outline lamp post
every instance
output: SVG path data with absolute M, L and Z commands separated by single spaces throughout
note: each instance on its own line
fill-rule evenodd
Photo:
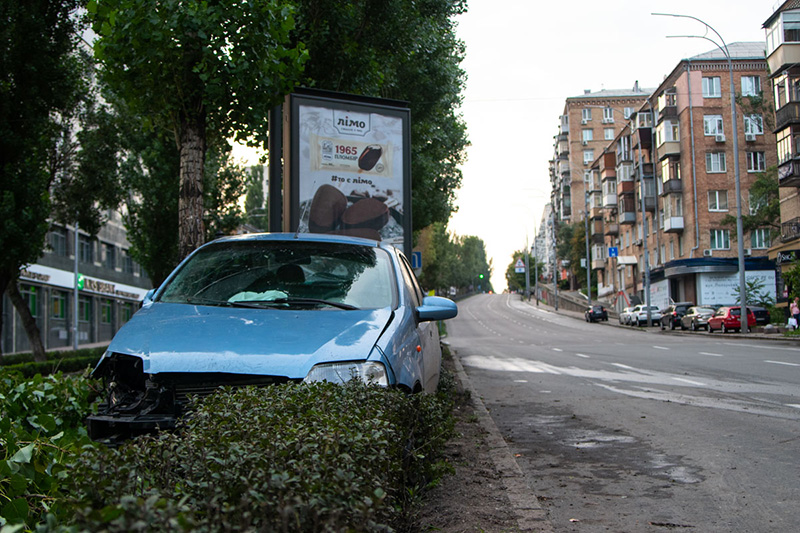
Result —
M 589 235 L 589 223 L 588 200 L 589 193 L 585 190 L 585 211 L 584 215 L 585 227 L 586 268 L 587 284 L 587 290 L 588 306 L 591 307 L 592 303 L 591 278 L 590 252 Z
M 706 27 L 706 31 L 711 30 L 720 41 L 721 45 L 714 40 L 706 36 L 687 35 L 683 36 L 667 36 L 672 37 L 701 38 L 710 41 L 722 51 L 727 60 L 729 73 L 730 93 L 730 100 L 732 127 L 734 162 L 736 205 L 737 209 L 736 224 L 738 246 L 739 290 L 741 306 L 740 320 L 742 333 L 747 333 L 749 329 L 747 318 L 744 247 L 743 236 L 743 227 L 741 201 L 740 173 L 738 145 L 738 129 L 734 87 L 732 59 L 726 43 L 720 34 L 711 26 L 699 18 L 687 15 L 664 13 L 652 13 L 652 15 L 691 19 L 701 23 Z

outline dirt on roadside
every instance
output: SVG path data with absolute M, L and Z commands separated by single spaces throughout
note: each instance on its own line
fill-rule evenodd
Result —
M 448 533 L 470 533 L 485 532 L 496 533 L 517 531 L 517 518 L 504 491 L 503 483 L 488 450 L 484 430 L 479 423 L 469 396 L 456 378 L 456 406 L 454 412 L 457 436 L 448 443 L 445 457 L 454 469 L 453 475 L 446 475 L 437 486 L 428 492 L 416 520 L 415 531 L 434 531 Z M 451 356 L 444 356 L 443 361 L 444 368 L 455 376 L 454 366 Z

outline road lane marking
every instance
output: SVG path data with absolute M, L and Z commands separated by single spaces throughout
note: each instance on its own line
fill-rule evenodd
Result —
M 785 404 L 789 407 L 791 407 L 795 408 L 800 409 L 800 405 L 798 404 Z
M 632 366 L 631 368 L 630 366 L 618 363 L 612 363 L 612 366 L 616 366 L 616 367 L 630 370 L 634 370 Z
M 683 378 L 672 378 L 676 381 L 685 382 L 685 383 L 700 386 L 706 386 L 706 384 L 704 383 L 691 380 Z
M 705 355 L 717 357 L 724 357 L 724 355 L 723 354 L 719 354 L 707 352 L 699 352 L 700 355 Z
M 553 348 L 553 350 L 559 352 L 563 352 L 563 349 L 557 348 Z
M 800 367 L 800 364 L 778 361 L 766 360 L 763 362 L 774 364 L 783 365 L 787 366 Z
M 590 356 L 585 354 L 577 353 L 576 352 L 576 356 L 579 357 L 587 359 L 589 359 L 592 357 Z
M 730 346 L 753 348 L 757 348 L 767 350 L 776 350 L 785 351 L 800 352 L 800 348 L 796 348 L 783 346 L 777 346 L 759 345 L 736 343 L 723 343 Z
M 667 347 L 657 346 L 654 345 L 653 348 L 656 349 L 665 350 L 669 350 L 671 349 Z

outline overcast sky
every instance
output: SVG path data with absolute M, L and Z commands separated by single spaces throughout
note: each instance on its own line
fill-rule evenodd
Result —
M 449 229 L 459 235 L 475 235 L 483 239 L 494 267 L 493 286 L 499 292 L 506 287 L 504 274 L 514 251 L 525 248 L 526 236 L 531 243 L 551 191 L 547 164 L 553 153 L 553 141 L 567 97 L 581 95 L 585 89 L 631 89 L 638 79 L 641 88 L 655 88 L 680 60 L 714 49 L 712 42 L 695 38 L 666 38 L 670 35 L 705 35 L 705 26 L 692 20 L 650 15 L 656 11 L 695 16 L 714 27 L 728 44 L 739 41 L 764 41 L 763 23 L 779 4 L 768 0 L 675 0 L 658 2 L 638 0 L 599 1 L 469 0 L 469 12 L 458 18 L 458 37 L 466 43 L 467 53 L 463 66 L 468 78 L 462 110 L 471 143 L 457 202 L 458 212 L 451 218 Z

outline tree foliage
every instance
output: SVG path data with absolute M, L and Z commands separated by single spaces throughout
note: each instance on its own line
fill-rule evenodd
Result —
M 749 190 L 749 209 L 743 209 L 742 218 L 743 232 L 748 233 L 763 228 L 769 228 L 772 239 L 780 234 L 781 225 L 779 187 L 777 167 L 772 166 L 764 172 L 757 175 Z M 722 219 L 722 224 L 736 228 L 736 216 L 727 215 Z
M 479 284 L 482 290 L 492 290 L 490 279 L 492 271 L 491 261 L 487 260 L 484 242 L 480 238 L 473 236 L 460 237 L 450 234 L 443 223 L 434 223 L 419 234 L 418 247 L 423 253 L 423 267 L 419 282 L 427 289 L 449 290 L 451 286 L 463 291 L 476 290 Z
M 81 4 L 81 0 L 32 0 L 28 2 L 0 2 L 0 132 L 0 249 L 0 293 L 13 284 L 12 293 L 17 293 L 16 281 L 21 267 L 36 260 L 42 252 L 51 214 L 52 201 L 51 188 L 68 167 L 74 155 L 70 137 L 64 134 L 77 119 L 80 107 L 88 93 L 85 81 L 86 57 L 79 53 L 79 39 L 81 28 L 76 12 Z M 13 297 L 21 317 L 38 359 L 44 359 L 44 354 L 35 322 L 23 301 Z
M 512 259 L 507 267 L 505 275 L 508 290 L 513 291 L 521 292 L 525 291 L 526 285 L 526 272 L 516 272 L 516 262 L 521 259 L 525 264 L 525 249 L 524 249 L 516 251 L 512 254 Z M 538 268 L 540 279 L 546 269 L 544 263 L 531 254 L 528 258 L 529 278 L 529 289 L 533 291 L 536 281 L 536 274 Z
M 229 138 L 266 140 L 268 112 L 298 81 L 305 55 L 303 43 L 290 44 L 289 35 L 294 26 L 294 11 L 290 2 L 259 0 L 244 2 L 187 2 L 171 1 L 155 3 L 148 0 L 90 0 L 87 7 L 96 33 L 95 54 L 102 63 L 102 78 L 142 121 L 144 128 L 154 127 L 171 133 L 180 154 L 179 217 L 179 256 L 183 257 L 204 242 L 203 191 L 206 155 L 210 146 L 221 151 Z

